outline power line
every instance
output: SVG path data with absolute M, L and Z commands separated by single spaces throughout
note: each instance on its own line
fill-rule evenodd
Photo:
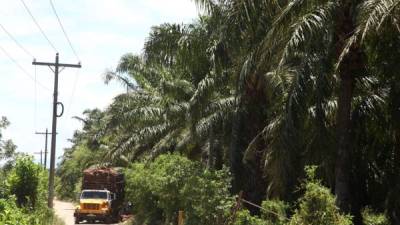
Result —
M 69 116 L 71 112 L 71 108 L 73 103 L 73 98 L 74 98 L 77 85 L 79 78 L 80 73 L 78 72 L 81 71 L 77 69 L 76 72 L 73 84 L 73 86 L 71 94 L 67 108 L 67 113 Z
M 33 58 L 35 58 L 27 49 L 23 47 L 11 33 L 0 23 L 0 26 L 7 35 L 15 42 L 17 46 L 21 49 L 28 55 Z
M 28 7 L 25 3 L 24 0 L 20 0 L 24 6 L 24 7 L 28 13 L 31 17 L 34 22 L 42 34 L 50 45 L 55 51 L 56 52 L 58 52 L 54 45 L 53 44 L 47 36 L 35 18 Z
M 80 61 L 79 57 L 73 46 L 71 41 L 70 40 L 68 35 L 67 34 L 66 30 L 65 30 L 60 18 L 58 15 L 58 14 L 52 1 L 53 0 L 49 0 L 53 11 L 55 15 L 57 18 L 59 24 L 64 34 L 64 35 L 66 38 L 71 49 L 78 60 L 79 61 Z
M 35 78 L 20 65 L 2 46 L 0 46 L 0 50 L 17 66 L 20 70 L 34 82 L 35 82 L 44 89 L 50 91 L 51 93 L 51 90 L 44 85 L 37 81 L 35 81 Z
M 53 11 L 56 17 L 61 28 L 66 39 L 67 40 L 70 47 L 76 57 L 79 62 L 80 60 L 80 59 L 74 47 L 73 46 L 71 41 L 63 25 L 59 16 L 52 0 L 49 0 Z M 67 109 L 68 113 L 70 113 L 70 108 L 72 104 L 78 81 L 79 77 L 79 70 L 77 70 L 73 84 L 73 86 Z

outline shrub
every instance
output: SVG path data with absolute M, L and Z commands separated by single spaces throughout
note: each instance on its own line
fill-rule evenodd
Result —
M 238 212 L 237 212 L 235 220 L 233 224 L 234 225 L 270 225 L 264 220 L 263 220 L 256 216 L 251 216 L 249 211 L 247 210 L 242 210 Z
M 362 211 L 363 223 L 366 225 L 389 225 L 390 223 L 385 215 L 385 214 L 380 213 L 376 213 L 371 209 L 367 207 Z
M 277 200 L 267 200 L 262 202 L 262 205 L 261 205 L 264 210 L 261 210 L 261 218 L 266 221 L 269 223 L 267 224 L 276 225 L 282 225 L 286 224 L 287 220 L 287 211 L 289 206 L 285 202 Z
M 15 166 L 11 169 L 9 173 L 3 173 L 6 177 L 5 185 L 6 189 L 0 198 L 0 224 L 35 225 L 47 225 L 52 224 L 53 216 L 53 212 L 47 208 L 47 171 L 44 170 L 39 166 L 33 163 L 32 158 L 28 157 L 17 158 Z M 32 188 L 33 190 L 28 190 L 28 188 Z
M 16 196 L 18 206 L 24 206 L 35 207 L 38 196 L 39 179 L 39 175 L 41 168 L 36 164 L 33 161 L 30 157 L 22 157 L 18 158 L 14 167 L 8 177 L 7 182 L 10 193 Z
M 215 171 L 204 170 L 200 164 L 193 162 L 182 156 L 173 154 L 159 156 L 155 161 L 148 164 L 140 163 L 135 163 L 126 171 L 127 185 L 127 197 L 133 203 L 136 216 L 136 220 L 138 224 L 167 224 L 171 222 L 175 222 L 178 210 L 184 210 L 186 217 L 185 224 L 190 225 L 204 224 L 202 225 L 213 224 L 223 220 L 225 214 L 232 204 L 232 199 L 229 195 L 230 176 L 227 170 Z
M 290 221 L 289 225 L 348 225 L 352 224 L 350 216 L 340 214 L 338 209 L 335 204 L 335 197 L 331 194 L 329 189 L 322 186 L 319 180 L 315 179 L 315 173 L 316 167 L 306 167 L 307 179 L 303 185 L 305 190 L 305 194 L 300 198 L 299 204 L 299 208 L 295 212 Z
M 180 192 L 183 199 L 184 208 L 187 213 L 187 225 L 208 224 L 221 224 L 225 219 L 225 215 L 233 204 L 233 198 L 229 196 L 229 189 L 231 180 L 227 169 L 225 168 L 219 171 L 202 170 L 199 166 L 197 173 L 193 176 L 191 176 L 187 183 L 183 187 Z

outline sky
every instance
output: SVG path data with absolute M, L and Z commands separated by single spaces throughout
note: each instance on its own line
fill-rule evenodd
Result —
M 197 18 L 198 12 L 192 0 L 53 0 L 56 10 L 78 56 L 77 58 L 71 49 L 53 12 L 49 0 L 23 0 L 50 41 L 55 47 L 60 56 L 60 63 L 66 63 L 75 64 L 81 61 L 82 69 L 66 68 L 59 75 L 59 101 L 63 103 L 65 107 L 64 115 L 58 119 L 56 157 L 59 158 L 63 153 L 63 149 L 72 145 L 67 140 L 72 137 L 74 130 L 81 128 L 82 124 L 71 117 L 81 115 L 85 109 L 99 108 L 103 109 L 109 105 L 115 96 L 123 92 L 124 88 L 115 83 L 105 86 L 102 76 L 106 70 L 115 68 L 121 56 L 127 53 L 140 54 L 147 36 L 152 26 L 164 23 L 188 23 Z M 44 135 L 35 135 L 35 132 L 44 132 L 47 127 L 51 132 L 52 106 L 52 94 L 54 78 L 54 74 L 48 67 L 32 65 L 33 57 L 39 62 L 54 62 L 56 52 L 46 40 L 24 7 L 22 0 L 0 0 L 2 6 L 0 10 L 0 23 L 28 52 L 23 51 L 0 27 L 0 116 L 6 116 L 11 124 L 3 133 L 5 139 L 11 139 L 18 147 L 16 151 L 31 154 L 44 150 Z M 40 161 L 40 156 L 35 154 L 36 161 Z

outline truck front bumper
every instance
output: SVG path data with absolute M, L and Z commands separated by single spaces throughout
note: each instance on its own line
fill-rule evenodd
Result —
M 110 211 L 96 212 L 83 212 L 75 211 L 73 216 L 79 220 L 103 220 L 110 219 L 112 215 L 108 212 Z

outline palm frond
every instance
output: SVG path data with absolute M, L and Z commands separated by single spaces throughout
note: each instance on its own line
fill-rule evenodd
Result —
M 191 98 L 190 101 L 192 105 L 196 104 L 196 102 L 203 98 L 206 95 L 213 92 L 213 90 L 215 87 L 215 79 L 211 77 L 205 77 L 205 78 L 201 80 L 197 86 L 197 88 Z
M 294 11 L 297 11 L 302 8 L 301 5 L 307 2 L 304 0 L 292 0 L 294 1 L 289 1 L 289 2 L 279 15 L 275 20 L 273 24 L 274 27 L 279 24 L 281 24 L 283 20 L 288 20 L 289 15 L 291 15 L 295 13 Z
M 220 111 L 226 113 L 234 111 L 235 107 L 236 109 L 237 99 L 233 96 L 229 96 L 229 97 L 218 99 L 215 101 L 210 102 L 209 105 L 205 111 L 207 113 Z
M 201 138 L 207 136 L 210 131 L 213 127 L 217 127 L 223 121 L 227 119 L 227 117 L 232 117 L 230 115 L 220 111 L 215 113 L 214 113 L 204 118 L 200 119 L 200 120 L 196 125 L 196 134 Z
M 196 4 L 199 9 L 203 10 L 209 14 L 213 14 L 212 13 L 215 9 L 217 6 L 216 0 L 193 0 Z
M 343 50 L 341 51 L 337 61 L 335 65 L 335 71 L 336 73 L 339 69 L 341 65 L 341 64 L 350 51 L 359 41 L 359 34 L 361 30 L 360 29 L 356 29 L 353 35 L 349 37 L 344 46 Z
M 180 96 L 186 96 L 183 98 L 188 98 L 193 94 L 194 90 L 192 83 L 186 80 L 182 79 L 176 79 L 172 80 L 162 80 L 160 87 L 160 92 L 165 95 Z
M 357 28 L 361 30 L 361 42 L 363 42 L 367 34 L 372 30 L 376 31 L 380 29 L 381 25 L 390 17 L 393 16 L 394 11 L 400 6 L 400 0 L 365 0 L 359 8 L 360 12 L 359 21 L 360 21 L 359 28 Z
M 317 7 L 304 15 L 298 18 L 298 20 L 291 26 L 289 38 L 285 45 L 279 64 L 279 68 L 286 62 L 291 52 L 306 42 L 311 42 L 315 36 L 321 37 L 328 32 L 329 27 L 327 24 L 331 22 L 333 13 L 338 6 L 336 2 L 329 1 L 325 4 Z

